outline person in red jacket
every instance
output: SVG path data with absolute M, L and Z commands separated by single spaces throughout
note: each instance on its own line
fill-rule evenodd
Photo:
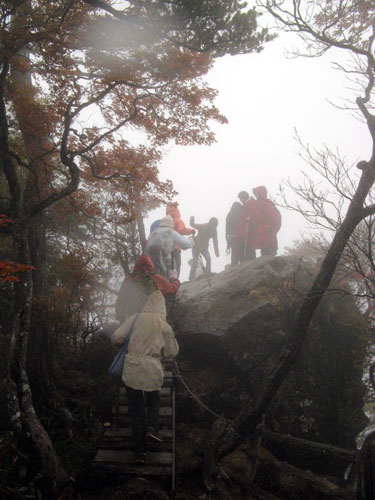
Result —
M 134 271 L 125 277 L 119 291 L 115 306 L 116 319 L 122 324 L 125 320 L 133 314 L 141 311 L 149 294 L 158 289 L 166 298 L 176 293 L 180 286 L 180 282 L 177 278 L 177 272 L 172 270 L 169 281 L 161 275 L 154 273 L 154 265 L 148 255 L 142 254 L 139 257 L 134 267 Z
M 249 221 L 248 244 L 253 250 L 260 249 L 262 256 L 269 255 L 276 255 L 278 249 L 277 234 L 281 226 L 281 214 L 274 204 L 267 196 L 267 190 L 265 186 L 260 186 L 253 189 L 253 193 L 256 199 L 251 204 L 249 212 Z
M 191 228 L 186 227 L 185 223 L 182 221 L 179 209 L 178 208 L 177 203 L 169 203 L 166 208 L 166 215 L 172 216 L 173 220 L 173 229 L 181 235 L 187 236 L 195 234 L 195 230 Z M 172 253 L 173 260 L 175 269 L 177 270 L 177 276 L 181 275 L 180 274 L 181 264 L 181 250 L 176 244 L 176 247 Z

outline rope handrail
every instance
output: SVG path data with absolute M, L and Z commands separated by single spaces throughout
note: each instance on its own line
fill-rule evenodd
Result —
M 187 391 L 194 400 L 209 413 L 217 418 L 223 418 L 223 416 L 218 414 L 212 410 L 200 400 L 198 396 L 192 391 L 183 378 L 181 374 L 176 360 L 174 358 L 173 362 L 173 366 L 174 366 L 177 377 L 181 382 Z

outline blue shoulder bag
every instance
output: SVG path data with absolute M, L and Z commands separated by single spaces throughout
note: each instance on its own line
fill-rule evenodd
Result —
M 123 365 L 124 365 L 125 357 L 128 351 L 128 346 L 130 338 L 132 332 L 137 318 L 140 314 L 136 314 L 129 331 L 120 350 L 116 355 L 109 369 L 109 373 L 116 383 L 120 383 L 122 379 Z

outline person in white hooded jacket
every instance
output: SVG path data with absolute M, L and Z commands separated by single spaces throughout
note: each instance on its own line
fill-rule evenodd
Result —
M 171 255 L 176 245 L 182 249 L 187 249 L 192 248 L 192 241 L 182 236 L 176 231 L 173 228 L 173 220 L 172 216 L 168 215 L 161 219 L 159 227 L 153 231 L 150 235 L 146 245 L 145 252 L 151 259 L 155 267 L 155 271 L 165 277 L 168 278 L 172 268 Z
M 163 382 L 164 372 L 161 360 L 162 353 L 167 359 L 177 356 L 179 348 L 172 328 L 166 321 L 166 310 L 164 297 L 158 289 L 149 295 L 143 308 L 136 320 L 131 334 L 123 368 L 122 380 L 126 388 L 132 424 L 132 428 L 135 445 L 136 461 L 144 462 L 146 454 L 146 436 L 161 442 L 159 431 L 159 392 Z M 110 341 L 116 346 L 121 346 L 129 332 L 135 316 L 131 315 L 113 334 Z M 147 418 L 146 413 L 144 399 L 147 404 Z

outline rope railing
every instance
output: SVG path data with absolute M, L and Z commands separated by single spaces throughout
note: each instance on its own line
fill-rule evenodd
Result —
M 174 358 L 173 363 L 173 364 L 177 377 L 181 382 L 185 388 L 186 390 L 195 401 L 209 413 L 217 418 L 223 418 L 223 416 L 218 414 L 212 410 L 200 400 L 198 396 L 193 392 L 187 384 L 182 376 L 180 371 L 176 360 Z

